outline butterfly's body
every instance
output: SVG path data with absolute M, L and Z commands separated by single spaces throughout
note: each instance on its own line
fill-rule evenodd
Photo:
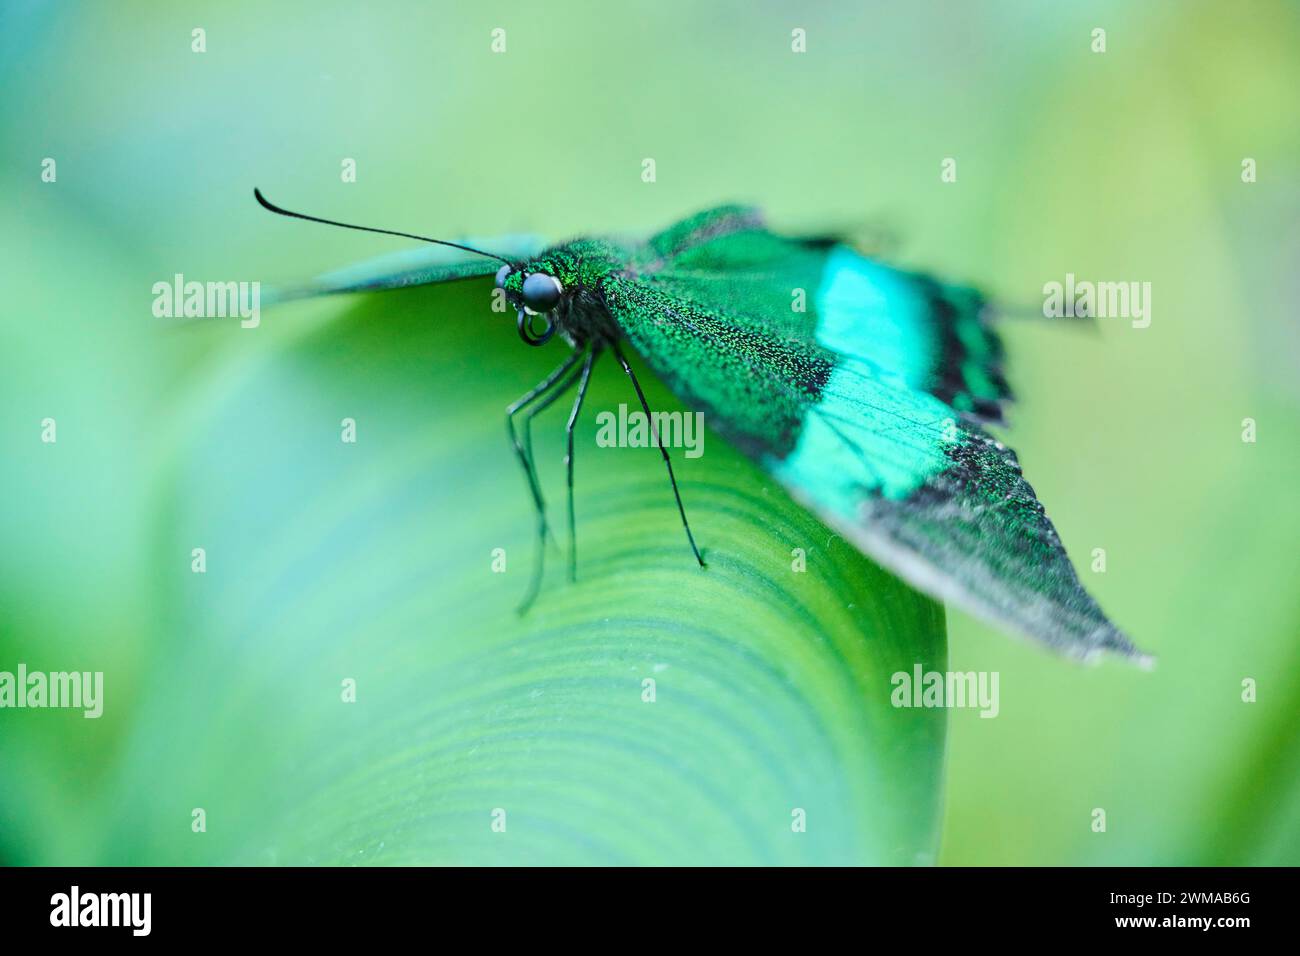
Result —
M 490 275 L 517 312 L 521 338 L 539 346 L 556 334 L 573 349 L 566 362 L 508 410 L 508 426 L 535 500 L 540 537 L 546 535 L 545 513 L 527 436 L 530 417 L 576 384 L 577 396 L 569 421 L 570 488 L 574 426 L 595 359 L 611 351 L 630 377 L 647 416 L 650 410 L 623 352 L 627 345 L 637 351 L 675 393 L 847 539 L 919 588 L 1079 658 L 1106 651 L 1142 658 L 1081 586 L 1058 538 L 1010 450 L 983 430 L 987 423 L 999 423 L 1011 395 L 1001 371 L 1002 348 L 982 299 L 975 291 L 884 266 L 831 239 L 784 238 L 769 231 L 752 208 L 725 207 L 694 216 L 638 244 L 585 238 L 493 263 L 460 260 L 413 269 L 372 269 L 324 278 L 307 292 L 353 291 Z M 515 415 L 525 414 L 523 440 L 515 430 Z M 541 334 L 532 325 L 539 315 L 546 324 Z
M 610 344 L 622 337 L 619 326 L 609 313 L 604 297 L 604 280 L 617 276 L 629 260 L 627 251 L 606 241 L 582 239 L 551 247 L 527 262 L 504 282 L 502 288 L 522 307 L 522 285 L 525 275 L 537 273 L 554 276 L 565 290 L 553 314 L 557 333 L 572 347 L 581 348 L 600 343 Z

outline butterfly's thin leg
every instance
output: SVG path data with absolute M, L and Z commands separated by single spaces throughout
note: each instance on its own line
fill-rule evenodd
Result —
M 692 550 L 700 566 L 704 567 L 705 563 L 695 542 L 684 509 L 668 451 L 659 440 L 653 416 L 640 384 L 617 343 L 612 343 L 612 348 L 621 366 L 631 380 L 642 408 L 647 417 L 655 443 L 659 448 L 666 466 L 680 515 Z
M 525 451 L 529 462 L 536 472 L 531 442 L 531 423 L 533 418 L 548 408 L 557 400 L 571 389 L 583 372 L 583 368 L 574 368 L 563 381 L 553 387 L 528 408 L 522 423 Z M 533 572 L 528 590 L 518 609 L 519 613 L 525 613 L 539 593 L 544 570 L 544 553 L 546 542 L 546 536 L 539 527 L 539 537 L 534 561 Z
M 532 444 L 532 421 L 535 417 L 548 408 L 564 394 L 568 392 L 578 380 L 582 372 L 582 368 L 574 368 L 564 381 L 553 387 L 544 397 L 539 396 L 539 400 L 529 407 L 523 417 L 521 429 L 525 454 L 536 475 L 536 467 Z
M 599 352 L 598 347 L 593 347 L 588 354 L 583 366 L 575 400 L 566 427 L 567 449 L 565 461 L 567 473 L 567 497 L 570 553 L 569 558 L 570 582 L 576 582 L 576 526 L 574 500 L 574 433 L 575 425 L 588 389 L 593 366 Z
M 542 498 L 540 487 L 530 456 L 521 442 L 515 429 L 514 416 L 520 411 L 531 404 L 554 386 L 564 374 L 570 370 L 582 356 L 580 352 L 575 351 L 543 380 L 508 406 L 506 410 L 506 427 L 511 444 L 524 470 L 539 518 L 545 523 L 544 502 Z
M 516 431 L 514 420 L 516 414 L 550 392 L 567 372 L 582 358 L 582 353 L 575 350 L 572 354 L 536 386 L 507 407 L 506 422 L 509 438 L 524 471 L 533 499 L 538 525 L 538 544 L 534 567 L 533 582 L 518 612 L 523 613 L 535 598 L 537 589 L 540 585 L 541 567 L 544 561 L 545 540 L 548 534 L 544 500 L 534 466 Z M 556 397 L 563 392 L 554 392 Z
M 525 454 L 529 463 L 536 474 L 536 467 L 532 444 L 532 420 L 570 389 L 581 373 L 581 368 L 574 368 L 566 381 L 554 387 L 552 391 L 529 408 L 521 423 L 522 441 Z

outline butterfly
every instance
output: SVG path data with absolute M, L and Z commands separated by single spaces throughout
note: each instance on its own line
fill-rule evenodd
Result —
M 339 271 L 279 294 L 281 299 L 494 277 L 496 287 L 515 312 L 519 338 L 535 348 L 558 336 L 570 351 L 550 374 L 507 408 L 507 430 L 533 499 L 540 548 L 524 608 L 536 598 L 548 525 L 531 449 L 530 418 L 573 389 L 575 396 L 567 422 L 568 525 L 573 541 L 573 433 L 596 361 L 608 353 L 626 373 L 647 420 L 655 420 L 626 352 L 633 349 L 688 407 L 703 412 L 712 425 L 846 540 L 918 589 L 1074 658 L 1093 658 L 1103 652 L 1149 662 L 1084 589 L 1045 510 L 1024 478 L 1015 453 L 985 429 L 1001 423 L 1012 394 L 1003 373 L 1004 352 L 989 304 L 977 290 L 877 262 L 834 237 L 785 237 L 770 230 L 756 208 L 723 205 L 688 218 L 642 241 L 584 238 L 548 247 L 528 236 L 474 246 L 330 220 L 282 209 L 254 190 L 259 204 L 280 215 L 438 244 Z M 705 563 L 692 533 L 668 451 L 656 438 L 691 551 L 701 566 Z

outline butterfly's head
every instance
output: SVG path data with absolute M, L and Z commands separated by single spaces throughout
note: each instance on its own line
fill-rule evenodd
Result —
M 496 286 L 503 290 L 508 300 L 518 311 L 518 329 L 521 339 L 530 345 L 539 346 L 545 344 L 557 330 L 557 323 L 552 313 L 559 307 L 564 293 L 564 287 L 560 280 L 549 272 L 538 269 L 529 264 L 517 265 L 503 265 L 496 274 Z M 545 328 L 539 332 L 533 328 L 533 318 L 540 315 L 545 317 Z
M 528 271 L 525 266 L 503 265 L 496 275 L 496 285 L 505 291 L 507 298 L 518 308 L 522 308 L 529 314 L 543 314 L 551 312 L 559 305 L 564 289 L 559 279 L 545 271 Z

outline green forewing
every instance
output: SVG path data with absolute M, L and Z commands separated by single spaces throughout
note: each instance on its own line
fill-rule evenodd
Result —
M 753 210 L 731 207 L 694 217 L 651 239 L 628 270 L 605 280 L 605 302 L 633 345 L 684 400 L 707 413 L 714 425 L 764 465 L 791 493 L 866 552 L 919 588 L 1076 657 L 1107 650 L 1138 657 L 1138 652 L 1082 587 L 1054 529 L 1021 472 L 1014 453 L 982 431 L 981 422 L 999 421 L 1010 394 L 1001 371 L 1002 350 L 977 292 L 878 264 L 832 241 L 788 239 L 769 233 Z
M 423 246 L 393 253 L 327 273 L 301 285 L 275 289 L 269 298 L 273 303 L 330 294 L 385 290 L 493 275 L 503 265 L 498 259 L 470 254 L 444 246 Z M 536 254 L 544 243 L 538 238 L 527 234 L 488 240 L 465 240 L 466 245 L 513 260 L 522 261 Z

